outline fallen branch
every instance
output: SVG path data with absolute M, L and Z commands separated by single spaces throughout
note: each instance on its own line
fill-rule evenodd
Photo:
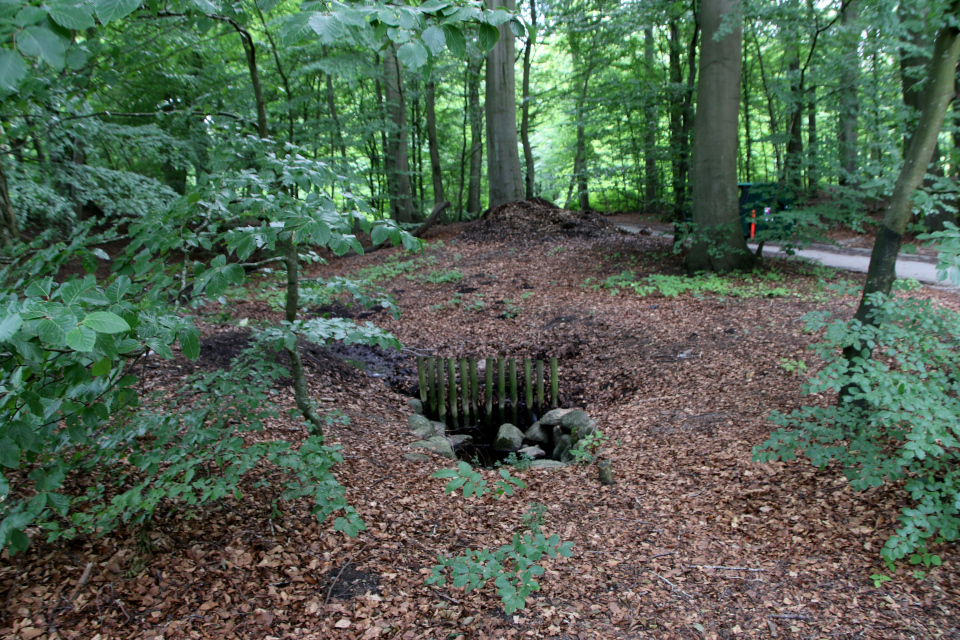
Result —
M 693 597 L 689 594 L 671 582 L 667 579 L 656 572 L 652 570 L 648 569 L 649 572 L 652 573 L 659 578 L 668 585 L 670 586 L 673 591 L 677 592 L 686 598 L 688 601 L 693 602 Z
M 767 616 L 767 618 L 778 619 L 794 620 L 809 621 L 814 619 L 808 616 L 801 614 L 772 614 Z
M 758 568 L 739 567 L 707 565 L 689 565 L 689 564 L 685 566 L 693 568 L 707 569 L 728 570 L 744 571 L 757 572 L 763 572 L 767 570 Z
M 68 599 L 73 604 L 79 592 L 87 583 L 90 579 L 94 562 L 89 562 L 82 573 L 80 578 L 74 588 L 71 592 Z

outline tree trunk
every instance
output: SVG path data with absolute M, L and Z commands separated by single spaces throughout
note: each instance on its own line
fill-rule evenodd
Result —
M 483 143 L 482 139 L 483 119 L 483 113 L 480 107 L 479 93 L 480 75 L 484 59 L 476 60 L 475 66 L 468 62 L 469 90 L 469 103 L 471 142 L 467 205 L 466 210 L 468 214 L 475 216 L 480 215 L 480 203 L 482 172 Z
M 535 168 L 532 148 L 529 139 L 530 115 L 530 82 L 531 58 L 534 41 L 534 36 L 528 33 L 527 41 L 524 50 L 522 86 L 521 123 L 520 130 L 521 140 L 524 156 L 525 172 L 525 197 L 530 200 L 535 194 Z M 536 33 L 536 0 L 530 0 L 531 17 L 530 32 Z
M 644 118 L 644 170 L 645 182 L 644 205 L 645 210 L 655 207 L 660 198 L 656 159 L 657 129 L 659 115 L 655 98 L 648 98 Z M 651 73 L 655 65 L 652 28 L 648 27 L 644 32 L 644 56 L 645 70 L 647 74 Z
M 818 153 L 817 124 L 816 113 L 817 109 L 816 86 L 811 86 L 808 90 L 807 108 L 808 122 L 807 131 L 808 135 L 807 150 L 807 156 L 808 160 L 807 169 L 807 179 L 808 191 L 811 196 L 816 196 L 819 190 Z
M 0 154 L 0 241 L 5 247 L 20 241 L 20 233 L 17 218 L 12 203 L 9 192 L 7 179 L 4 171 L 2 154 Z
M 682 93 L 681 94 L 682 75 L 681 58 L 682 46 L 680 40 L 679 25 L 677 19 L 672 19 L 669 24 L 669 75 L 671 88 L 668 98 L 670 105 L 670 142 L 672 189 L 674 203 L 684 200 L 684 186 L 680 178 L 680 144 L 683 122 Z M 674 206 L 673 217 L 679 222 L 683 222 L 683 211 Z
M 594 50 L 591 45 L 588 65 L 584 71 L 582 89 L 576 106 L 577 124 L 577 136 L 573 172 L 568 190 L 567 199 L 565 207 L 571 209 L 573 186 L 577 185 L 577 202 L 580 210 L 586 210 L 590 209 L 587 179 L 585 168 L 587 149 L 587 142 L 585 137 L 584 112 L 589 83 L 594 65 Z M 572 56 L 573 68 L 575 72 L 580 65 L 580 48 L 579 43 L 572 34 L 570 41 Z
M 487 144 L 487 169 L 489 193 L 489 207 L 524 199 L 524 188 L 518 148 L 515 85 L 515 49 L 514 36 L 508 24 L 503 24 L 498 27 L 500 34 L 499 40 L 488 55 L 485 101 Z M 487 9 L 503 7 L 510 11 L 515 10 L 515 0 L 487 0 Z
M 788 124 L 788 138 L 784 166 L 784 182 L 788 192 L 794 197 L 800 196 L 802 188 L 803 145 L 802 136 L 802 120 L 804 96 L 804 90 L 800 78 L 800 69 L 799 52 L 796 43 L 791 43 L 789 50 L 788 72 L 790 76 L 790 103 L 787 110 Z
M 384 58 L 384 90 L 387 112 L 391 127 L 387 140 L 387 147 L 385 152 L 389 194 L 391 202 L 391 212 L 393 219 L 398 222 L 407 223 L 414 221 L 414 209 L 412 199 L 408 149 L 406 106 L 402 83 L 402 74 L 394 46 L 390 45 L 387 49 Z
M 697 126 L 694 132 L 692 175 L 692 211 L 695 235 L 684 265 L 690 273 L 699 271 L 722 272 L 752 266 L 754 256 L 748 250 L 740 227 L 737 182 L 738 113 L 740 100 L 740 82 L 742 58 L 742 38 L 740 4 L 737 0 L 704 0 L 700 6 L 704 33 L 700 59 L 700 77 L 697 89 Z M 714 38 L 722 23 L 733 27 L 721 40 Z
M 438 204 L 445 201 L 439 147 L 436 124 L 435 101 L 435 84 L 431 81 L 426 84 L 426 117 L 428 142 L 434 197 L 434 203 Z
M 746 182 L 751 182 L 752 178 L 752 138 L 750 112 L 750 69 L 746 64 L 746 51 L 744 51 L 743 73 L 742 84 L 742 92 L 744 131 L 744 137 L 745 141 L 744 150 L 744 178 Z
M 912 195 L 922 184 L 942 127 L 947 109 L 955 96 L 955 73 L 960 52 L 960 33 L 957 28 L 948 24 L 940 29 L 936 38 L 933 57 L 928 66 L 926 89 L 919 122 L 911 138 L 905 160 L 875 241 L 862 298 L 855 318 L 866 323 L 873 323 L 868 295 L 877 292 L 889 295 L 896 277 L 895 266 L 902 239 L 912 212 Z M 950 11 L 955 17 L 960 8 L 956 2 L 951 5 Z
M 850 0 L 843 6 L 841 18 L 843 45 L 843 56 L 840 68 L 840 125 L 839 130 L 840 174 L 838 182 L 842 186 L 855 185 L 858 168 L 858 135 L 860 56 L 859 52 L 860 30 L 858 18 L 858 0 Z
M 688 66 L 687 79 L 674 115 L 674 150 L 675 155 L 674 184 L 674 216 L 677 221 L 683 221 L 687 198 L 687 183 L 690 171 L 690 134 L 694 123 L 693 97 L 696 85 L 697 69 L 697 45 L 701 28 L 701 13 L 697 9 L 697 2 L 693 0 L 694 24 L 694 31 L 688 46 L 687 62 Z M 671 49 L 671 73 L 675 75 L 678 89 L 681 82 L 679 60 L 679 32 L 675 33 L 677 40 Z M 736 155 L 734 155 L 734 171 L 736 167 Z

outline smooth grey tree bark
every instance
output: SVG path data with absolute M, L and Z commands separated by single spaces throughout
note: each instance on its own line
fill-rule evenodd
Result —
M 408 151 L 406 103 L 403 90 L 401 69 L 394 45 L 391 44 L 386 50 L 384 57 L 384 90 L 387 112 L 391 125 L 391 130 L 387 138 L 387 147 L 385 155 L 392 218 L 398 222 L 414 222 L 414 208 L 412 197 Z
M 687 271 L 725 272 L 751 266 L 755 257 L 748 251 L 740 226 L 737 183 L 738 118 L 739 112 L 742 50 L 741 6 L 737 0 L 703 0 L 701 7 L 702 38 L 692 164 L 692 215 L 695 231 L 692 244 L 685 260 Z M 725 34 L 720 38 L 715 37 L 723 22 Z
M 428 143 L 435 205 L 445 201 L 439 146 L 436 122 L 435 95 L 435 85 L 432 80 L 426 83 L 426 119 Z
M 515 85 L 515 49 L 514 36 L 508 24 L 503 24 L 498 27 L 500 34 L 499 40 L 487 56 L 485 105 L 487 142 L 487 167 L 489 200 L 488 207 L 524 199 L 524 187 L 518 145 Z M 511 11 L 515 10 L 515 0 L 487 0 L 487 9 L 505 8 Z
M 659 117 L 656 100 L 649 97 L 644 114 L 644 171 L 645 181 L 644 208 L 648 210 L 656 205 L 660 197 L 659 190 L 659 178 L 656 161 L 657 127 Z M 652 73 L 655 65 L 653 31 L 652 27 L 647 27 L 644 31 L 644 61 L 646 74 Z
M 480 203 L 482 172 L 483 146 L 482 134 L 483 124 L 483 112 L 480 107 L 479 89 L 480 83 L 480 75 L 483 65 L 483 58 L 468 64 L 468 94 L 471 140 L 467 203 L 466 212 L 471 215 L 476 216 L 480 215 Z
M 520 133 L 524 156 L 525 174 L 525 197 L 530 200 L 535 194 L 535 169 L 532 148 L 529 138 L 530 118 L 530 105 L 531 101 L 530 86 L 531 59 L 534 39 L 529 33 L 524 49 L 522 87 L 521 121 Z M 536 0 L 530 0 L 531 20 L 531 31 L 535 33 L 537 16 L 536 11 Z
M 858 4 L 857 0 L 850 0 L 842 7 L 841 24 L 844 51 L 840 71 L 840 94 L 839 99 L 840 107 L 839 148 L 841 173 L 838 182 L 842 186 L 855 184 L 855 177 L 858 170 L 858 140 L 859 94 L 860 60 L 859 49 L 860 33 L 858 29 L 859 22 Z

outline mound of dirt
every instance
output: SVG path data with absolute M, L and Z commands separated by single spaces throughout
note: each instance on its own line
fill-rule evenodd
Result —
M 465 230 L 462 235 L 464 239 L 478 241 L 491 241 L 508 239 L 512 237 L 522 236 L 526 238 L 558 234 L 570 237 L 595 238 L 610 234 L 620 234 L 616 226 L 594 211 L 571 211 L 562 209 L 542 198 L 535 198 L 530 200 L 507 203 L 490 209 L 478 222 Z

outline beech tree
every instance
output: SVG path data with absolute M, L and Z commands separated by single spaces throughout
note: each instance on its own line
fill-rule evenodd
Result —
M 508 202 L 522 200 L 524 196 L 524 186 L 518 148 L 515 67 L 515 50 L 514 35 L 509 24 L 500 24 L 498 39 L 487 57 L 485 105 L 487 141 L 487 161 L 489 190 L 489 208 Z M 487 0 L 488 9 L 504 8 L 510 11 L 515 10 L 515 0 Z M 480 31 L 482 40 L 484 31 Z
M 692 205 L 693 241 L 684 263 L 688 271 L 722 272 L 749 267 L 754 257 L 748 250 L 740 227 L 737 182 L 737 153 L 740 89 L 742 29 L 740 23 L 739 0 L 704 0 L 701 4 L 701 21 L 703 31 L 694 133 L 692 172 Z

